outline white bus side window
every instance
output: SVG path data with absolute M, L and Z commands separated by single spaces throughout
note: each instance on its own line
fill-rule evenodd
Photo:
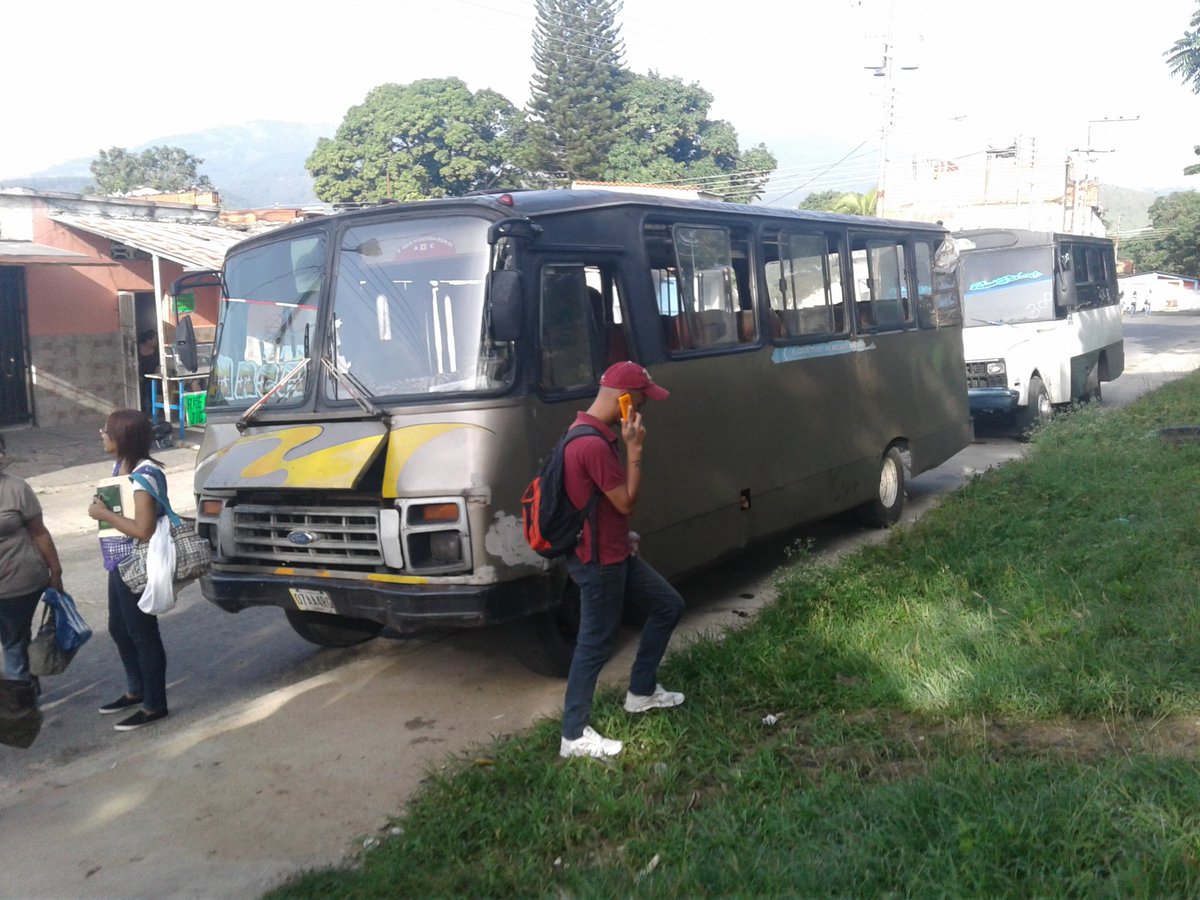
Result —
M 841 332 L 844 327 L 844 304 L 841 292 L 839 257 L 835 243 L 822 234 L 799 234 L 781 232 L 767 236 L 764 246 L 766 255 L 765 269 L 772 314 L 773 337 L 778 338 L 810 337 Z

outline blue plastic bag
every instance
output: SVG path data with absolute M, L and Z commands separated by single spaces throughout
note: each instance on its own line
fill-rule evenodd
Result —
M 55 634 L 56 642 L 62 650 L 69 652 L 79 649 L 92 636 L 92 630 L 81 615 L 69 594 L 47 587 L 41 600 L 55 611 Z

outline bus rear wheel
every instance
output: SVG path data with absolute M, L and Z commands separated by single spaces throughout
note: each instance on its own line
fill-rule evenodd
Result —
M 285 609 L 284 611 L 290 625 L 299 636 L 313 644 L 329 648 L 341 648 L 353 646 L 373 639 L 383 630 L 383 624 L 369 620 L 332 615 L 324 613 Z
M 858 508 L 862 521 L 871 526 L 881 528 L 889 527 L 898 521 L 903 511 L 905 482 L 903 461 L 899 450 L 894 446 L 889 448 L 881 457 L 877 497 Z

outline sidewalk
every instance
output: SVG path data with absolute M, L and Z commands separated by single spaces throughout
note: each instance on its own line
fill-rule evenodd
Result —
M 97 416 L 95 421 L 70 425 L 5 430 L 4 435 L 7 447 L 7 473 L 26 480 L 34 490 L 42 504 L 45 523 L 52 536 L 59 537 L 94 531 L 96 524 L 86 513 L 97 481 L 112 476 L 112 459 L 104 452 L 98 432 L 102 417 Z M 192 480 L 196 454 L 202 434 L 200 429 L 189 429 L 182 442 L 175 433 L 176 446 L 166 450 L 153 450 L 152 455 L 163 464 L 168 477 L 168 492 L 173 507 L 180 515 L 193 515 L 195 508 Z

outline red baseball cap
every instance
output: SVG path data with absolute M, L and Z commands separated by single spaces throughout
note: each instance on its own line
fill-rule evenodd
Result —
M 633 362 L 625 361 L 610 366 L 602 375 L 600 381 L 601 386 L 623 391 L 640 390 L 650 399 L 657 400 L 665 400 L 669 395 L 669 391 L 655 384 L 645 368 Z

